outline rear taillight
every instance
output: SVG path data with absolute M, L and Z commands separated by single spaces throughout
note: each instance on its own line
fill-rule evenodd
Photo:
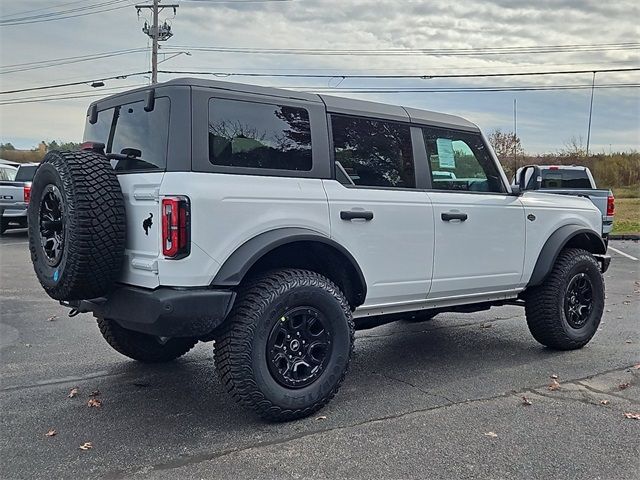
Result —
M 607 199 L 607 210 L 606 215 L 609 216 L 614 216 L 615 212 L 615 199 L 613 195 L 609 195 Z
M 190 252 L 190 207 L 189 198 L 182 196 L 174 196 L 172 197 L 166 197 L 162 199 L 161 213 L 162 217 L 162 241 L 163 253 L 165 257 L 173 259 L 179 259 L 188 256 Z
M 31 192 L 31 184 L 30 184 L 23 186 L 23 194 L 24 202 L 28 204 L 30 202 Z

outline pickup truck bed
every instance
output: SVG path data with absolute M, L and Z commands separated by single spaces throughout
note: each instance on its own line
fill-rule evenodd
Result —
M 603 236 L 608 235 L 612 230 L 614 215 L 607 215 L 608 199 L 613 193 L 608 189 L 552 189 L 544 188 L 539 190 L 546 193 L 580 196 L 589 198 L 602 213 L 602 232 Z

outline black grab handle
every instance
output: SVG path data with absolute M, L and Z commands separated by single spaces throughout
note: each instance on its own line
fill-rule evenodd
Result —
M 372 220 L 374 216 L 372 211 L 340 211 L 340 219 L 349 221 L 353 219 L 363 219 L 367 221 Z
M 466 213 L 442 213 L 440 218 L 444 221 L 458 220 L 463 221 L 467 220 L 468 217 Z

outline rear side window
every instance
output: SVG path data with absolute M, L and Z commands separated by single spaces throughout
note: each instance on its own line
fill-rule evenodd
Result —
M 170 100 L 166 97 L 155 98 L 154 110 L 148 112 L 144 110 L 145 101 L 141 101 L 119 106 L 99 112 L 97 122 L 91 125 L 87 120 L 84 136 L 84 141 L 100 142 L 106 144 L 106 154 L 121 154 L 111 158 L 111 163 L 117 171 L 146 170 L 164 170 L 166 166 L 170 108 Z
M 585 170 L 563 169 L 551 170 L 553 169 L 543 169 L 541 173 L 542 175 L 542 181 L 541 188 L 547 188 L 551 189 L 555 188 L 562 189 L 591 189 L 592 186 Z
M 437 190 L 490 192 L 501 193 L 505 191 L 498 168 L 489 153 L 480 135 L 441 128 L 423 128 L 423 134 L 431 171 L 432 183 L 432 189 Z
M 32 166 L 20 166 L 17 171 L 15 178 L 15 181 L 20 182 L 28 182 L 32 181 L 38 167 L 36 164 Z
M 312 150 L 310 120 L 308 111 L 303 108 L 264 103 L 259 103 L 221 99 L 211 99 L 209 103 L 209 123 L 208 127 L 209 157 L 211 163 L 218 166 L 297 171 L 309 171 L 312 167 Z
M 332 115 L 331 122 L 336 165 L 336 179 L 346 185 L 381 187 L 415 188 L 415 172 L 412 153 L 410 126 L 393 122 L 338 115 Z

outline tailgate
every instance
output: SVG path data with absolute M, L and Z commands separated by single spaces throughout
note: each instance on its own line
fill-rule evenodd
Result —
M 0 184 L 0 212 L 5 209 L 18 208 L 25 209 L 24 194 L 24 182 L 1 181 Z
M 159 195 L 160 186 L 164 175 L 163 171 L 162 172 L 142 173 L 120 174 L 118 178 L 124 195 L 126 212 L 126 238 L 125 263 L 122 276 L 120 281 L 127 284 L 155 289 L 159 285 L 158 270 L 158 261 L 161 245 L 161 229 Z

